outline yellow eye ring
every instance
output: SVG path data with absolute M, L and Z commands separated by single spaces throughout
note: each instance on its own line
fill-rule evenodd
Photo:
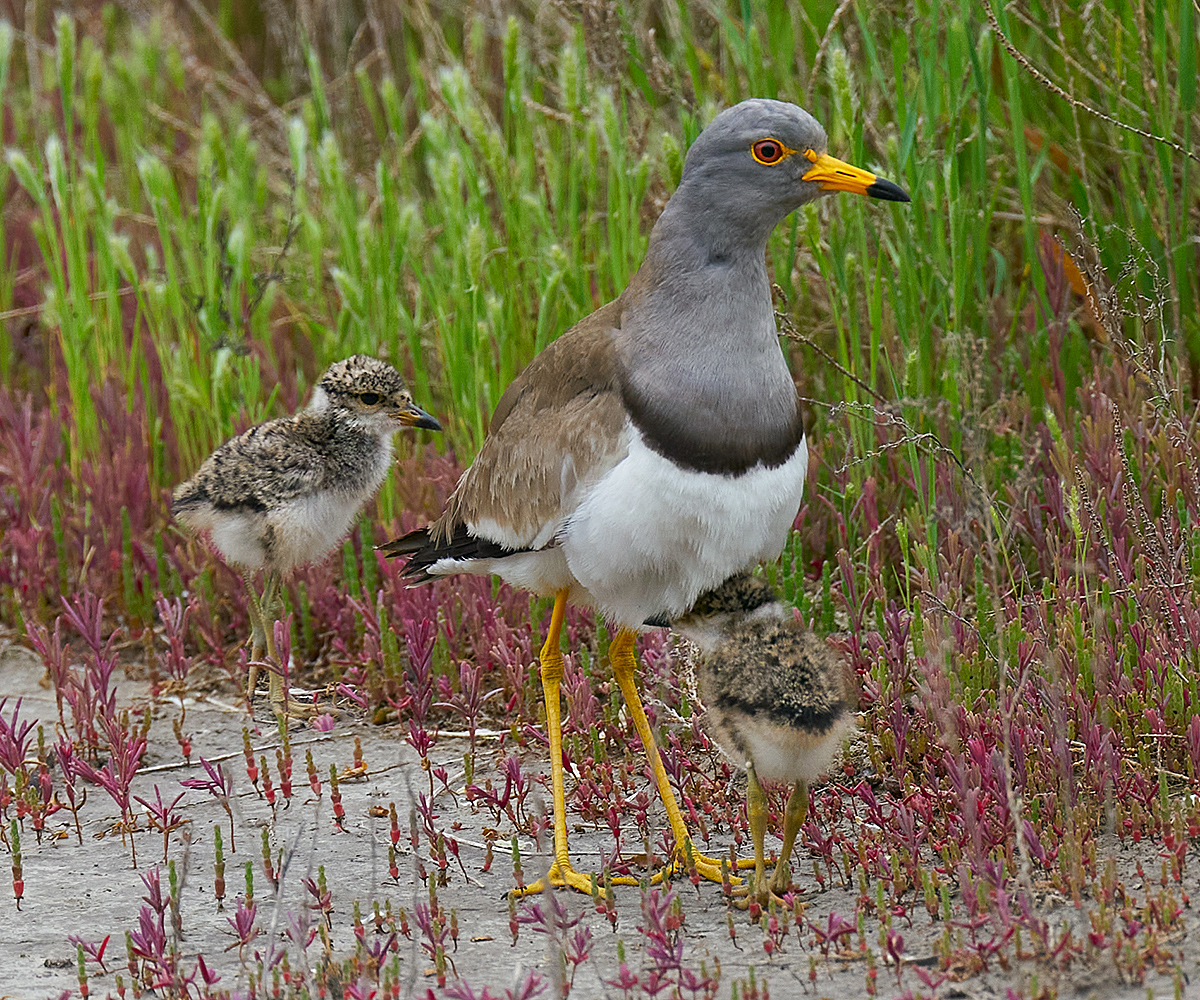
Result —
M 796 152 L 777 139 L 768 137 L 754 142 L 750 148 L 751 153 L 756 162 L 768 166 L 776 165 Z

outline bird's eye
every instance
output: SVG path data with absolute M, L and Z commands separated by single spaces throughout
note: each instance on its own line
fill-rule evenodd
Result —
M 789 153 L 794 152 L 777 140 L 769 138 L 755 142 L 751 147 L 751 154 L 757 162 L 764 165 L 775 165 L 784 159 Z
M 371 392 L 364 392 L 359 394 L 359 399 L 364 405 L 373 406 L 377 404 L 381 398 L 379 394 Z

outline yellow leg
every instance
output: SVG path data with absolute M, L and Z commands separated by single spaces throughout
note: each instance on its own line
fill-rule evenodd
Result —
M 797 781 L 790 794 L 785 808 L 783 841 L 780 854 L 770 884 L 770 892 L 781 896 L 789 887 L 790 877 L 788 866 L 798 832 L 806 817 L 809 793 L 807 783 L 803 781 Z
M 623 695 L 644 748 L 676 842 L 676 854 L 670 870 L 676 872 L 688 870 L 689 845 L 692 860 L 700 877 L 717 882 L 722 882 L 721 860 L 707 857 L 699 853 L 688 834 L 681 811 L 673 793 L 635 683 L 636 661 L 636 635 L 632 630 L 622 629 L 610 644 L 609 653 L 615 677 Z M 752 863 L 745 859 L 738 867 L 748 867 Z M 735 876 L 730 879 L 736 886 L 741 880 Z M 659 881 L 662 876 L 655 876 L 654 881 Z
M 266 648 L 267 634 L 264 622 L 263 606 L 256 592 L 251 575 L 247 573 L 243 578 L 247 596 L 248 608 L 251 621 L 251 647 L 248 670 L 246 695 L 248 704 L 252 706 L 258 673 L 258 663 L 261 662 Z
M 567 590 L 556 593 L 549 630 L 540 654 L 540 669 L 545 702 L 547 733 L 550 745 L 551 777 L 554 817 L 554 858 L 546 878 L 553 886 L 565 886 L 591 894 L 593 879 L 574 870 L 569 860 L 562 747 L 560 687 L 564 672 L 564 662 L 560 647 L 560 634 L 565 613 Z M 520 896 L 541 892 L 546 888 L 544 880 L 540 879 L 513 894 Z M 610 879 L 613 884 L 638 884 L 636 879 L 620 876 Z M 603 880 L 597 876 L 596 883 L 603 887 Z
M 768 807 L 765 794 L 759 784 L 753 762 L 747 765 L 748 782 L 747 797 L 747 806 L 749 826 L 755 855 L 755 877 L 754 894 L 758 896 L 762 903 L 766 903 L 767 883 L 765 871 L 765 832 L 768 814 Z
M 258 674 L 258 663 L 262 662 L 264 649 L 269 663 L 278 668 L 269 671 L 269 703 L 278 718 L 286 721 L 291 717 L 308 718 L 315 714 L 315 706 L 295 701 L 285 692 L 281 663 L 274 640 L 274 623 L 276 619 L 276 597 L 280 582 L 277 574 L 268 572 L 264 584 L 264 591 L 260 600 L 256 595 L 249 577 L 245 577 L 252 624 L 251 654 L 247 680 L 247 701 L 252 705 Z

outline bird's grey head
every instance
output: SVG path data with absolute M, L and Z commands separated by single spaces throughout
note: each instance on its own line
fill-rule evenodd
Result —
M 318 382 L 309 406 L 312 411 L 336 410 L 357 425 L 377 433 L 389 433 L 403 427 L 419 427 L 435 430 L 442 429 L 436 419 L 414 404 L 403 377 L 392 365 L 371 356 L 359 354 L 335 363 L 324 373 Z
M 908 196 L 894 184 L 828 155 L 826 131 L 807 111 L 791 103 L 767 99 L 749 99 L 719 113 L 688 150 L 680 184 L 664 217 L 674 209 L 694 224 L 707 231 L 714 246 L 744 242 L 746 246 L 761 249 L 773 228 L 791 211 L 829 191 L 847 191 L 887 200 L 908 201 Z
M 758 196 L 791 206 L 820 194 L 816 184 L 806 188 L 800 180 L 813 164 L 803 155 L 809 151 L 819 154 L 826 152 L 827 138 L 824 129 L 808 112 L 794 104 L 768 99 L 749 99 L 719 113 L 697 139 L 687 153 L 682 180 L 697 183 L 736 184 L 736 192 L 725 189 L 726 197 Z

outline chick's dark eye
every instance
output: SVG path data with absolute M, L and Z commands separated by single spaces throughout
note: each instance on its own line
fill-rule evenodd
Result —
M 359 394 L 359 399 L 364 405 L 373 406 L 377 404 L 381 398 L 379 394 L 371 392 L 364 392 Z
M 765 165 L 772 165 L 781 161 L 788 151 L 779 141 L 772 139 L 763 139 L 754 143 L 751 148 L 752 154 L 756 161 Z

